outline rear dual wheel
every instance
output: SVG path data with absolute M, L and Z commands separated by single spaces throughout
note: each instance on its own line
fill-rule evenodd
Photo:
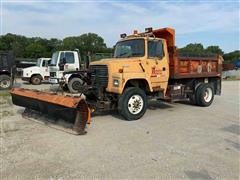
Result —
M 195 96 L 195 101 L 197 105 L 201 106 L 206 107 L 211 105 L 214 99 L 214 90 L 211 84 L 207 83 L 206 83 L 199 85 L 199 86 L 196 91 Z
M 132 121 L 130 120 L 135 120 L 139 119 L 145 114 L 147 107 L 147 98 L 145 92 L 139 88 L 131 87 L 129 88 L 127 88 L 120 97 L 118 103 L 118 110 L 121 115 L 127 120 Z

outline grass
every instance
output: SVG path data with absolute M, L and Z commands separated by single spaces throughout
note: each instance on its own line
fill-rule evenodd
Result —
M 8 107 L 13 105 L 12 102 L 10 93 L 7 91 L 0 91 L 0 107 L 1 109 L 5 107 Z
M 0 97 L 6 97 L 10 96 L 10 95 L 9 91 L 3 90 L 1 91 L 0 92 Z

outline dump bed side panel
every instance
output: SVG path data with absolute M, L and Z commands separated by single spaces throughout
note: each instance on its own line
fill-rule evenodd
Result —
M 173 61 L 170 62 L 170 78 L 174 79 L 189 78 L 211 77 L 221 77 L 222 65 L 222 58 L 218 56 L 214 57 L 186 57 L 177 56 L 173 57 Z

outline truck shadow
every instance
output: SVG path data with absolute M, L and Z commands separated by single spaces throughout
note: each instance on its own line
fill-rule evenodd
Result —
M 153 101 L 148 101 L 148 109 L 154 110 L 161 109 L 168 109 L 173 108 L 173 104 L 170 104 L 170 103 L 158 100 L 156 101 L 157 100 Z
M 152 110 L 169 109 L 169 111 L 174 111 L 172 110 L 173 106 L 173 105 L 170 104 L 162 101 L 150 101 L 149 100 L 147 109 Z M 99 112 L 95 112 L 90 116 L 94 117 L 99 116 L 105 116 L 110 115 L 115 118 L 120 120 L 127 121 L 119 114 L 118 110 L 108 110 L 106 111 Z

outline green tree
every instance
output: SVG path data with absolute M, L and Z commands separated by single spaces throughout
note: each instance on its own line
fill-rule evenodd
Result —
M 96 34 L 94 33 L 86 33 L 88 34 L 84 34 L 79 37 L 80 44 L 80 48 L 81 48 L 83 52 L 90 52 L 92 54 L 98 52 L 104 52 L 105 49 L 107 49 L 105 42 L 104 44 L 104 39 Z
M 235 60 L 240 59 L 240 50 L 236 50 L 236 51 L 231 52 L 223 55 L 224 61 L 229 62 L 233 62 Z
M 80 50 L 80 53 L 86 55 L 89 51 L 92 55 L 93 54 L 97 52 L 108 52 L 112 50 L 107 48 L 103 38 L 94 33 L 86 33 L 88 34 L 83 34 L 79 36 L 77 36 L 67 37 L 63 39 L 63 44 L 62 48 L 66 50 L 72 50 L 76 49 L 76 48 Z
M 196 55 L 204 54 L 205 50 L 204 52 L 204 48 L 202 44 L 200 43 L 191 43 L 186 46 L 178 50 L 179 53 L 181 54 Z
M 49 56 L 48 55 L 46 51 L 46 48 L 44 46 L 37 42 L 33 43 L 27 46 L 26 49 L 25 53 L 25 57 L 34 58 L 45 57 Z
M 73 37 L 75 36 L 71 37 L 67 37 L 63 39 L 63 48 L 66 50 L 73 50 L 77 48 L 79 49 L 80 47 L 80 37 L 78 36 Z
M 223 55 L 224 53 L 220 47 L 218 46 L 208 46 L 205 51 L 209 54 L 216 54 Z

